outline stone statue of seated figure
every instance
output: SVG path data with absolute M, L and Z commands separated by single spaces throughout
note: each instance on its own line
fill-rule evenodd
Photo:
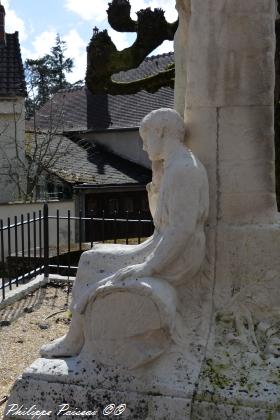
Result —
M 184 121 L 175 110 L 163 108 L 152 112 L 143 119 L 140 129 L 144 147 L 152 162 L 153 176 L 152 181 L 147 187 L 150 208 L 155 226 L 154 235 L 141 244 L 137 245 L 97 244 L 90 250 L 82 254 L 74 287 L 71 307 L 72 319 L 68 334 L 41 348 L 41 355 L 47 358 L 76 356 L 89 357 L 106 365 L 122 366 L 126 368 L 137 367 L 154 359 L 163 353 L 171 342 L 176 319 L 176 287 L 188 282 L 199 270 L 205 255 L 205 243 L 204 224 L 207 218 L 209 201 L 208 181 L 205 169 L 184 144 L 185 130 Z

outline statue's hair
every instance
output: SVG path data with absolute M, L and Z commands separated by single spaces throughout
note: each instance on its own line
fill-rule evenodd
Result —
M 160 108 L 149 113 L 142 121 L 140 127 L 140 134 L 141 136 L 145 135 L 145 132 L 155 130 L 161 130 L 163 136 L 171 136 L 177 138 L 182 142 L 184 141 L 185 131 L 185 125 L 183 120 L 179 113 L 175 110 L 170 108 Z

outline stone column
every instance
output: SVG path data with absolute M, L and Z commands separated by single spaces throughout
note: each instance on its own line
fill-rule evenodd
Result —
M 275 0 L 177 0 L 177 6 L 181 20 L 175 44 L 177 51 L 176 61 L 180 69 L 176 75 L 176 107 L 181 112 L 185 100 L 185 119 L 189 127 L 188 143 L 190 147 L 207 168 L 210 183 L 211 214 L 210 221 L 213 226 L 218 222 L 233 224 L 270 223 L 277 218 L 275 191 L 273 121 L 275 34 L 274 36 L 275 14 Z M 185 83 L 186 96 L 182 87 Z M 185 66 L 185 71 L 180 71 Z
M 213 288 L 213 303 L 209 337 L 204 364 L 200 377 L 191 418 L 200 419 L 257 419 L 280 418 L 279 408 L 276 400 L 280 391 L 279 377 L 273 381 L 273 391 L 271 378 L 279 368 L 279 357 L 280 329 L 279 325 L 280 279 L 280 220 L 276 205 L 274 158 L 274 100 L 275 68 L 274 64 L 276 0 L 176 0 L 181 20 L 175 43 L 177 68 L 176 95 L 175 103 L 178 111 L 184 115 L 189 131 L 187 140 L 190 147 L 207 168 L 210 186 L 210 215 L 207 233 L 208 258 Z

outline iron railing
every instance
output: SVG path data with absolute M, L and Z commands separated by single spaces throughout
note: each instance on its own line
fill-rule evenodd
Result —
M 104 210 L 98 218 L 91 212 L 89 217 L 83 217 L 81 210 L 78 216 L 73 216 L 69 209 L 66 216 L 61 216 L 59 209 L 55 215 L 50 215 L 48 204 L 44 204 L 43 211 L 33 212 L 32 217 L 29 212 L 26 217 L 22 215 L 13 219 L 8 218 L 6 224 L 0 219 L 0 301 L 5 299 L 7 291 L 29 281 L 37 275 L 42 273 L 46 278 L 51 273 L 57 273 L 69 276 L 75 276 L 78 266 L 79 257 L 83 251 L 92 247 L 95 242 L 128 243 L 139 243 L 153 232 L 153 221 L 148 218 L 142 218 L 142 213 L 138 212 L 138 218 L 129 218 L 129 214 L 119 216 L 116 211 L 113 217 L 106 217 Z

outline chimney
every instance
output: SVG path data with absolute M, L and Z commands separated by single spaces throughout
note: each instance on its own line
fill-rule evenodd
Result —
M 3 5 L 1 4 L 1 0 L 0 1 L 0 45 L 2 44 L 6 44 L 5 24 L 5 9 Z

